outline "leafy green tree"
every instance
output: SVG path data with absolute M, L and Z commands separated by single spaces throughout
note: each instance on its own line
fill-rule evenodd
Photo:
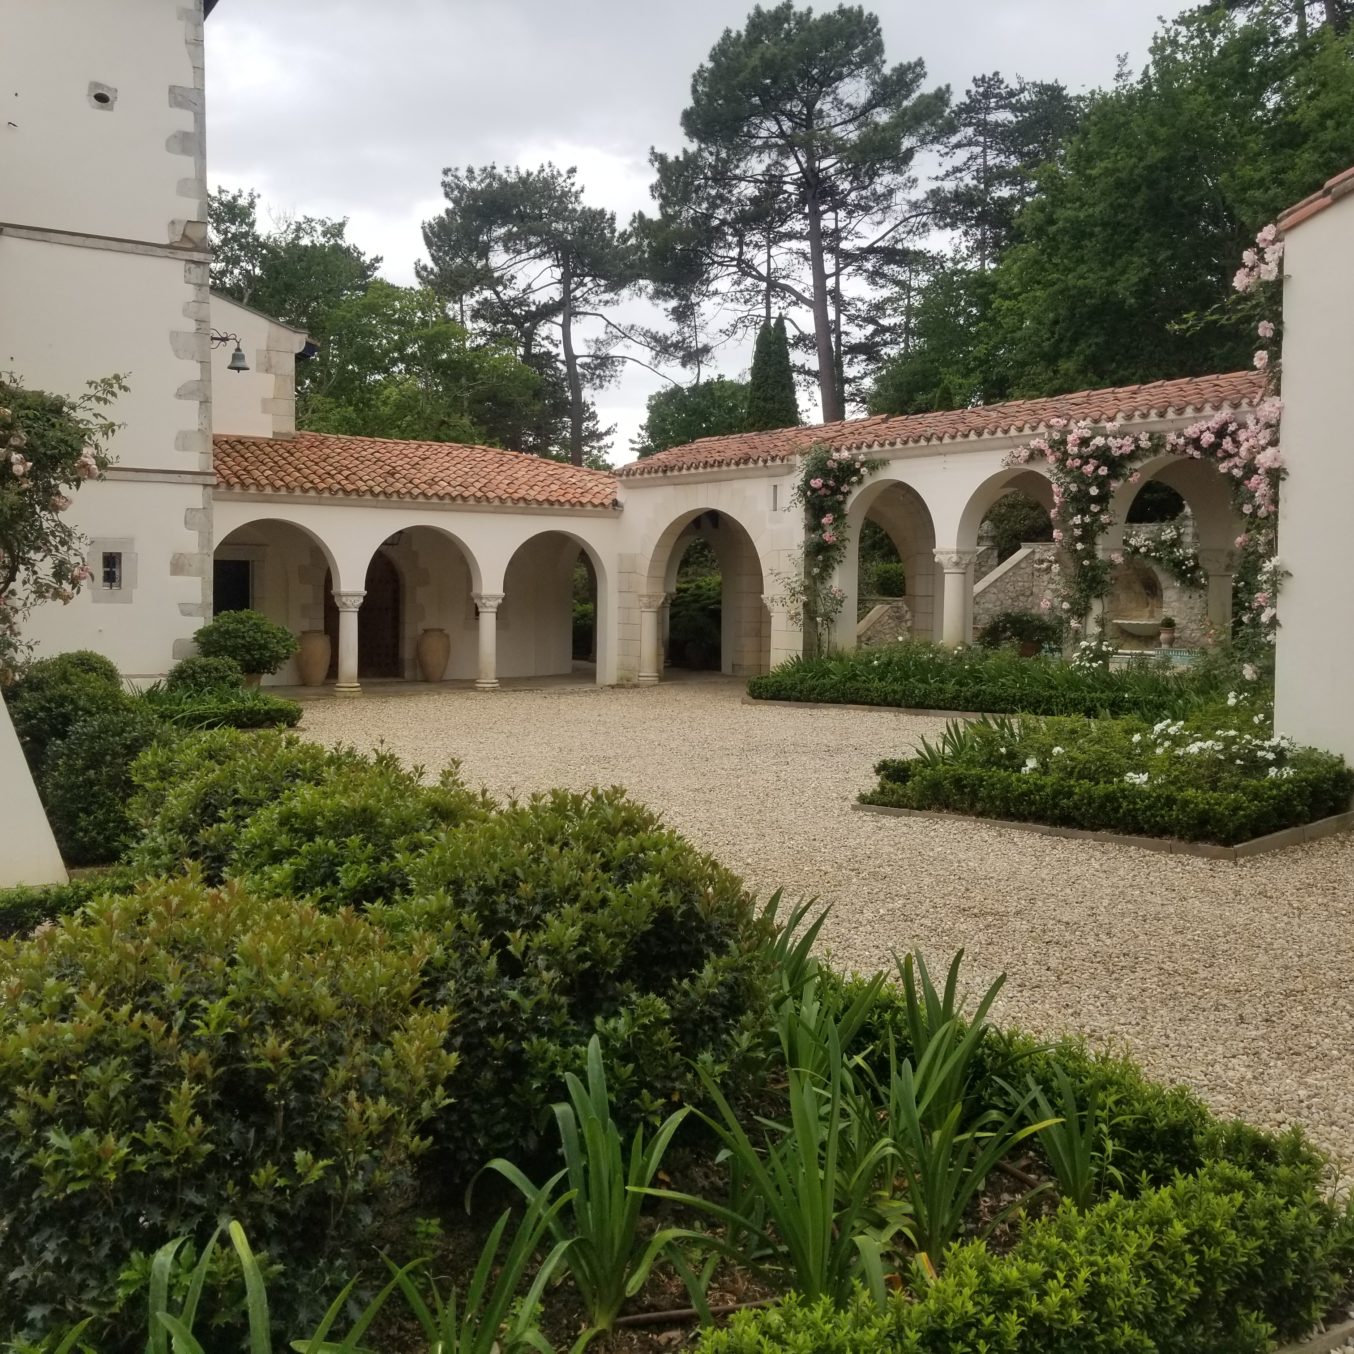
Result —
M 632 445 L 636 456 L 642 458 L 671 447 L 684 445 L 699 438 L 742 432 L 747 426 L 748 385 L 720 376 L 685 386 L 670 386 L 654 393 L 648 398 L 646 419 Z
M 746 412 L 746 428 L 753 431 L 798 426 L 800 419 L 784 317 L 778 317 L 774 324 L 764 324 L 758 335 L 749 379 Z
M 726 30 L 692 80 L 692 102 L 682 115 L 683 131 L 693 145 L 677 157 L 654 154 L 655 198 L 671 224 L 670 236 L 701 257 L 705 275 L 749 283 L 811 313 L 812 349 L 824 420 L 839 420 L 844 415 L 844 348 L 851 287 L 876 253 L 917 218 L 906 199 L 915 186 L 910 171 L 917 151 L 937 136 L 949 97 L 945 88 L 924 92 L 925 68 L 921 60 L 886 66 L 878 19 L 858 6 L 842 5 L 818 15 L 787 0 L 770 8 L 755 7 L 742 31 Z
M 1042 394 L 1091 385 L 1141 381 L 1248 365 L 1254 345 L 1249 326 L 1223 312 L 1213 323 L 1186 323 L 1191 316 L 1209 315 L 1228 294 L 1235 262 L 1260 226 L 1354 160 L 1354 40 L 1324 27 L 1303 42 L 1272 22 L 1242 20 L 1219 9 L 1185 16 L 1156 37 L 1147 70 L 1095 98 L 1061 160 L 1041 173 L 1038 194 L 1018 219 L 1020 241 L 1000 260 L 989 329 L 979 340 L 991 383 L 1015 394 Z
M 327 337 L 329 317 L 343 302 L 362 294 L 376 275 L 382 261 L 379 256 L 370 256 L 346 238 L 347 220 L 305 216 L 287 220 L 269 232 L 261 231 L 257 219 L 258 194 L 252 190 L 218 190 L 209 197 L 209 231 L 213 253 L 211 282 L 214 289 L 279 320 L 304 330 L 319 343 Z
M 311 375 L 299 404 L 298 422 L 315 431 L 354 435 L 499 444 L 535 409 L 540 399 L 540 377 L 519 361 L 511 345 L 501 341 L 476 342 L 464 326 L 448 318 L 442 301 L 427 289 L 401 287 L 376 278 L 363 293 L 343 302 L 329 317 L 329 337 L 311 364 Z
M 568 399 L 570 461 L 583 465 L 589 425 L 585 389 L 603 385 L 615 376 L 614 336 L 624 334 L 605 313 L 634 277 L 628 241 L 618 233 L 613 213 L 586 205 L 575 171 L 546 164 L 535 170 L 487 168 L 447 169 L 442 177 L 447 208 L 422 226 L 430 262 L 418 266 L 419 279 L 494 335 L 513 338 L 522 362 L 537 368 L 542 350 L 559 353 Z M 596 319 L 612 337 L 579 352 L 579 322 Z

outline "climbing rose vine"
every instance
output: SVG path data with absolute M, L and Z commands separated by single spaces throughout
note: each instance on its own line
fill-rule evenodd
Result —
M 90 574 L 85 558 L 87 541 L 64 518 L 82 482 L 101 476 L 111 462 L 105 446 L 118 427 L 102 413 L 127 387 L 118 376 L 90 382 L 85 394 L 72 399 L 23 388 L 16 378 L 0 376 L 0 676 L 18 666 L 28 651 L 20 636 L 21 621 L 35 606 L 46 601 L 70 602 Z
M 821 644 L 845 600 L 845 593 L 831 581 L 845 556 L 849 540 L 846 516 L 847 504 L 853 490 L 884 463 L 857 451 L 833 450 L 819 443 L 809 449 L 800 463 L 800 474 L 791 495 L 791 508 L 800 508 L 804 517 L 803 547 L 788 573 L 778 576 L 782 605 L 799 624 L 816 632 Z
M 1120 425 L 1049 419 L 1049 432 L 1010 453 L 1007 465 L 1025 464 L 1038 457 L 1048 464 L 1053 492 L 1053 539 L 1062 549 L 1054 570 L 1055 596 L 1052 603 L 1074 630 L 1082 628 L 1094 604 L 1109 596 L 1114 564 L 1123 557 L 1107 558 L 1098 545 L 1113 522 L 1112 502 L 1120 486 L 1140 483 L 1142 463 L 1164 453 L 1206 461 L 1227 478 L 1234 504 L 1246 527 L 1233 543 L 1239 557 L 1235 574 L 1251 588 L 1240 617 L 1252 636 L 1271 643 L 1277 623 L 1276 598 L 1284 570 L 1275 553 L 1279 486 L 1286 473 L 1279 438 L 1278 364 L 1271 349 L 1278 336 L 1276 323 L 1265 316 L 1256 322 L 1257 347 L 1253 365 L 1267 376 L 1267 396 L 1246 416 L 1224 410 L 1171 435 L 1124 431 Z M 1258 234 L 1255 248 L 1247 250 L 1233 284 L 1237 292 L 1247 295 L 1249 311 L 1275 305 L 1283 246 L 1272 224 Z

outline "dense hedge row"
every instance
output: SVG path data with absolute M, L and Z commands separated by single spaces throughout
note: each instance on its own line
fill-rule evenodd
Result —
M 914 767 L 912 763 L 884 762 L 878 787 L 859 796 L 863 803 L 915 809 L 943 810 L 967 815 L 1135 835 L 1232 845 L 1349 810 L 1354 788 L 1354 773 L 1338 765 L 1295 774 L 1288 780 L 1256 781 L 1246 788 L 1224 792 L 1122 783 L 1071 782 L 1061 777 L 954 766 Z
M 1064 1203 L 1053 1216 L 1027 1226 L 1012 1251 L 1000 1256 L 978 1241 L 953 1248 L 937 1278 L 918 1277 L 917 1289 L 882 1307 L 863 1301 L 843 1313 L 824 1301 L 812 1306 L 791 1297 L 771 1310 L 739 1314 L 728 1331 L 708 1334 L 700 1345 L 710 1354 L 1058 1354 L 1268 1354 L 1274 1338 L 1303 1336 L 1327 1313 L 1354 1256 L 1354 1232 L 1323 1196 L 1319 1174 L 1299 1164 L 1262 1180 L 1243 1168 L 1217 1162 L 1132 1199 L 1117 1194 L 1083 1213 Z
M 136 835 L 127 813 L 131 765 L 145 748 L 174 741 L 180 731 L 219 727 L 257 728 L 295 725 L 300 719 L 300 706 L 243 686 L 243 675 L 237 663 L 223 658 L 188 658 L 176 665 L 166 682 L 140 694 L 125 691 L 117 668 L 104 656 L 88 651 L 75 651 L 32 663 L 3 695 L 64 859 L 76 867 L 115 861 Z
M 1058 715 L 1134 715 L 1149 719 L 1178 715 L 1225 697 L 1232 680 L 1220 662 L 1182 671 L 1154 664 L 1119 669 L 1074 665 L 1043 658 L 1021 659 L 1013 651 L 970 648 L 955 651 L 922 642 L 791 660 L 749 682 L 749 694 L 757 699 L 890 706 L 958 711 Z

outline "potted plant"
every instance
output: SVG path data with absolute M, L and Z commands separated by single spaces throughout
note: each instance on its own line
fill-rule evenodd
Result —
M 1022 657 L 1034 657 L 1047 645 L 1059 643 L 1061 636 L 1061 625 L 1057 620 L 1035 612 L 1023 611 L 1008 611 L 996 615 L 981 632 L 979 642 L 983 647 L 994 648 L 1013 643 Z
M 197 631 L 194 637 L 200 654 L 210 657 L 225 657 L 234 659 L 244 674 L 247 686 L 258 686 L 262 675 L 276 672 L 297 650 L 298 643 L 291 631 L 253 610 L 237 610 L 223 613 Z
M 1172 616 L 1163 616 L 1160 624 L 1159 643 L 1162 648 L 1170 648 L 1175 642 L 1176 623 Z

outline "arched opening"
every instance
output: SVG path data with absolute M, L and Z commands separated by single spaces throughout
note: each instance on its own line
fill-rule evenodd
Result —
M 304 528 L 284 520 L 267 518 L 245 523 L 225 535 L 215 548 L 213 562 L 213 613 L 253 608 L 298 635 L 324 629 L 332 558 L 324 542 Z M 270 684 L 290 685 L 300 681 L 295 657 L 264 680 Z
M 669 525 L 651 555 L 645 595 L 661 607 L 657 638 L 664 660 L 659 664 L 674 669 L 719 671 L 728 675 L 751 676 L 770 670 L 771 620 L 764 598 L 765 580 L 755 543 L 744 526 L 722 510 L 708 509 L 686 514 Z
M 1177 648 L 1197 649 L 1230 632 L 1234 537 L 1244 528 L 1232 505 L 1228 484 L 1215 468 L 1197 460 L 1161 456 L 1140 467 L 1139 478 L 1122 486 L 1112 506 L 1119 523 L 1107 542 L 1112 558 L 1149 568 L 1159 586 L 1155 618 L 1173 621 Z M 1122 609 L 1130 598 L 1112 593 L 1106 619 L 1136 618 Z M 1132 648 L 1138 626 L 1111 627 L 1110 638 Z
M 605 651 L 607 617 L 605 613 L 605 565 L 582 539 L 562 530 L 549 530 L 530 537 L 515 549 L 504 574 L 503 599 L 497 611 L 497 661 L 499 678 L 562 676 L 596 677 L 596 654 Z
M 936 537 L 933 520 L 925 501 L 912 486 L 897 480 L 878 480 L 867 483 L 854 499 L 848 513 L 847 579 L 848 611 L 841 616 L 837 632 L 839 646 L 877 646 L 905 639 L 929 640 L 938 636 L 939 613 L 935 555 Z M 855 607 L 849 608 L 849 580 L 855 580 Z
M 1042 616 L 1052 605 L 1053 566 L 1058 552 L 1053 542 L 1052 485 L 1047 476 L 1026 468 L 1013 468 L 996 473 L 977 488 L 966 505 L 957 530 L 958 549 L 973 552 L 971 623 L 963 632 L 979 637 L 998 620 L 1004 634 L 1032 616 Z
M 365 595 L 358 613 L 358 679 L 397 679 L 406 676 L 402 642 L 403 588 L 398 567 L 383 546 L 372 557 L 368 564 L 364 583 Z M 328 676 L 331 680 L 337 677 L 339 613 L 333 598 L 332 576 L 327 573 L 325 582 L 324 629 L 330 640 L 331 657 Z

